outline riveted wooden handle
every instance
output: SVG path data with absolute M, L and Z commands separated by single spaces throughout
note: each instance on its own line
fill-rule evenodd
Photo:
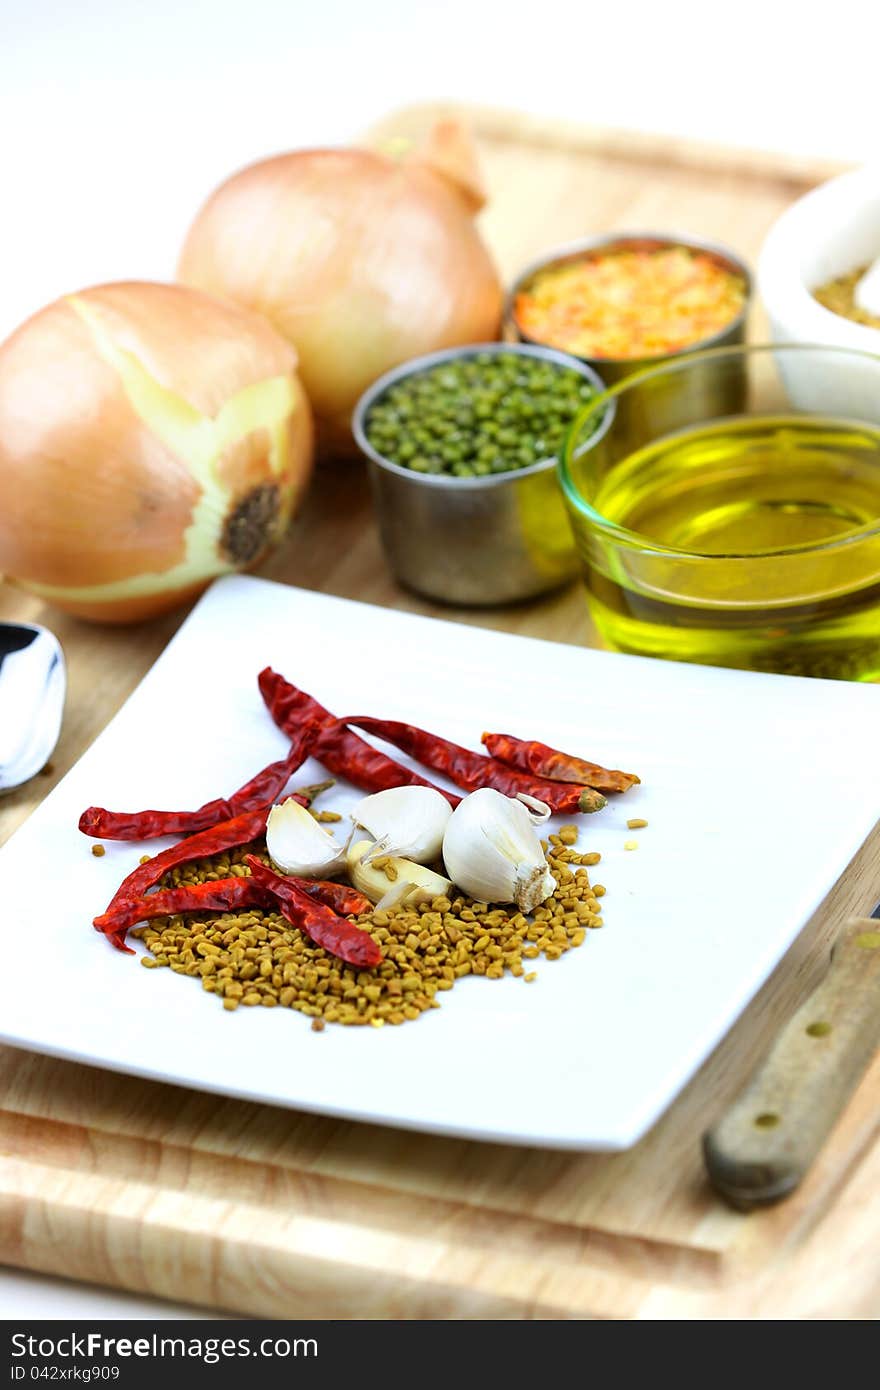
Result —
M 779 1034 L 771 1050 L 738 1097 L 703 1139 L 705 1165 L 714 1188 L 740 1211 L 775 1202 L 790 1194 L 800 1183 L 870 1061 L 880 1039 L 880 922 L 870 919 L 850 919 L 836 942 L 826 976 Z

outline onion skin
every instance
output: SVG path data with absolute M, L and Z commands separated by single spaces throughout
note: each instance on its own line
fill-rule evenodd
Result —
M 297 350 L 302 378 L 317 419 L 322 449 L 352 453 L 350 418 L 358 397 L 377 376 L 411 357 L 437 349 L 498 337 L 504 297 L 499 278 L 472 218 L 481 198 L 467 161 L 473 154 L 460 139 L 448 138 L 431 150 L 415 151 L 403 163 L 366 150 L 316 150 L 287 153 L 250 166 L 217 188 L 198 214 L 186 240 L 177 272 L 180 281 L 235 301 L 264 315 Z M 463 167 L 456 177 L 453 160 Z
M 240 308 L 178 286 L 131 282 L 96 287 L 56 300 L 29 320 L 0 346 L 0 570 L 11 580 L 78 616 L 109 622 L 130 622 L 167 611 L 199 593 L 215 576 L 254 564 L 282 535 L 307 482 L 313 457 L 312 421 L 292 350 L 268 325 Z

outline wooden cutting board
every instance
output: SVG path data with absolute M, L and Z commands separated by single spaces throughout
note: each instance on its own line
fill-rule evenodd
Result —
M 626 1155 L 580 1155 L 455 1141 L 336 1121 L 223 1099 L 0 1048 L 0 1262 L 237 1312 L 282 1317 L 868 1317 L 879 1312 L 880 1060 L 861 1084 L 805 1185 L 783 1206 L 747 1216 L 729 1211 L 710 1192 L 702 1172 L 699 1138 L 818 975 L 831 938 L 844 919 L 869 912 L 880 893 L 880 826 L 724 1043 L 653 1131 Z M 493 196 L 484 226 L 506 278 L 544 247 L 606 228 L 676 228 L 724 241 L 753 259 L 769 224 L 792 199 L 836 169 L 806 161 L 730 152 L 643 136 L 562 127 L 507 113 L 471 110 Z M 533 604 L 498 610 L 448 612 L 398 590 L 384 566 L 362 471 L 356 464 L 325 466 L 286 547 L 261 571 L 269 577 L 363 600 L 572 643 L 595 642 L 579 586 Z M 101 630 L 67 617 L 0 585 L 0 618 L 45 621 L 64 642 L 71 686 L 64 731 L 50 771 L 0 803 L 0 840 L 7 837 L 97 735 L 177 629 L 182 613 L 130 630 Z M 372 138 L 418 134 L 437 109 L 421 108 L 388 119 Z

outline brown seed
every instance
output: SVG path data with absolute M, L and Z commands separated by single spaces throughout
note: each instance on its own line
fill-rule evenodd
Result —
M 530 920 L 517 909 L 471 901 L 460 892 L 417 905 L 401 905 L 357 919 L 371 930 L 385 958 L 374 971 L 354 970 L 318 947 L 277 913 L 259 910 L 240 913 L 219 913 L 207 920 L 200 914 L 182 914 L 146 925 L 137 932 L 150 952 L 150 968 L 169 965 L 175 973 L 200 977 L 204 991 L 252 1007 L 286 1007 L 323 1022 L 351 1026 L 399 1026 L 440 1005 L 440 996 L 468 974 L 496 980 L 508 973 L 526 979 L 524 963 L 543 954 L 554 960 L 585 940 L 587 926 L 602 924 L 590 879 L 561 834 L 547 860 L 560 886 Z M 259 843 L 172 870 L 161 886 L 201 882 L 247 872 L 242 859 L 249 850 L 266 859 Z
M 91 852 L 94 857 L 102 857 L 106 854 L 105 847 L 101 844 L 96 844 L 91 847 Z

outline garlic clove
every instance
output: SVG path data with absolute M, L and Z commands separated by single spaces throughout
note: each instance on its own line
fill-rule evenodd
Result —
M 449 893 L 454 887 L 449 879 L 417 863 L 395 856 L 381 856 L 381 864 L 376 867 L 373 842 L 364 839 L 350 846 L 347 853 L 347 871 L 352 884 L 356 888 L 375 904 L 382 902 L 387 906 L 399 901 L 414 903 L 429 901 Z M 408 891 L 393 892 L 399 884 L 404 885 Z M 386 862 L 392 871 L 390 875 L 384 870 Z
M 283 872 L 305 878 L 327 878 L 344 871 L 346 864 L 345 849 L 301 804 L 292 798 L 272 807 L 267 820 L 266 837 L 267 849 L 272 860 Z
M 424 864 L 437 860 L 440 855 L 445 828 L 451 813 L 450 804 L 440 792 L 432 788 L 413 785 L 392 788 L 367 796 L 357 804 L 351 814 L 354 824 L 382 844 L 382 852 Z
M 390 884 L 388 890 L 375 905 L 377 911 L 384 910 L 395 906 L 406 898 L 413 889 L 415 885 L 406 880 L 400 880 Z
M 443 841 L 443 859 L 448 873 L 457 886 L 476 899 L 489 902 L 514 903 L 524 912 L 531 911 L 553 893 L 557 885 L 550 871 L 527 806 L 490 788 L 482 788 L 463 798 L 449 819 Z

